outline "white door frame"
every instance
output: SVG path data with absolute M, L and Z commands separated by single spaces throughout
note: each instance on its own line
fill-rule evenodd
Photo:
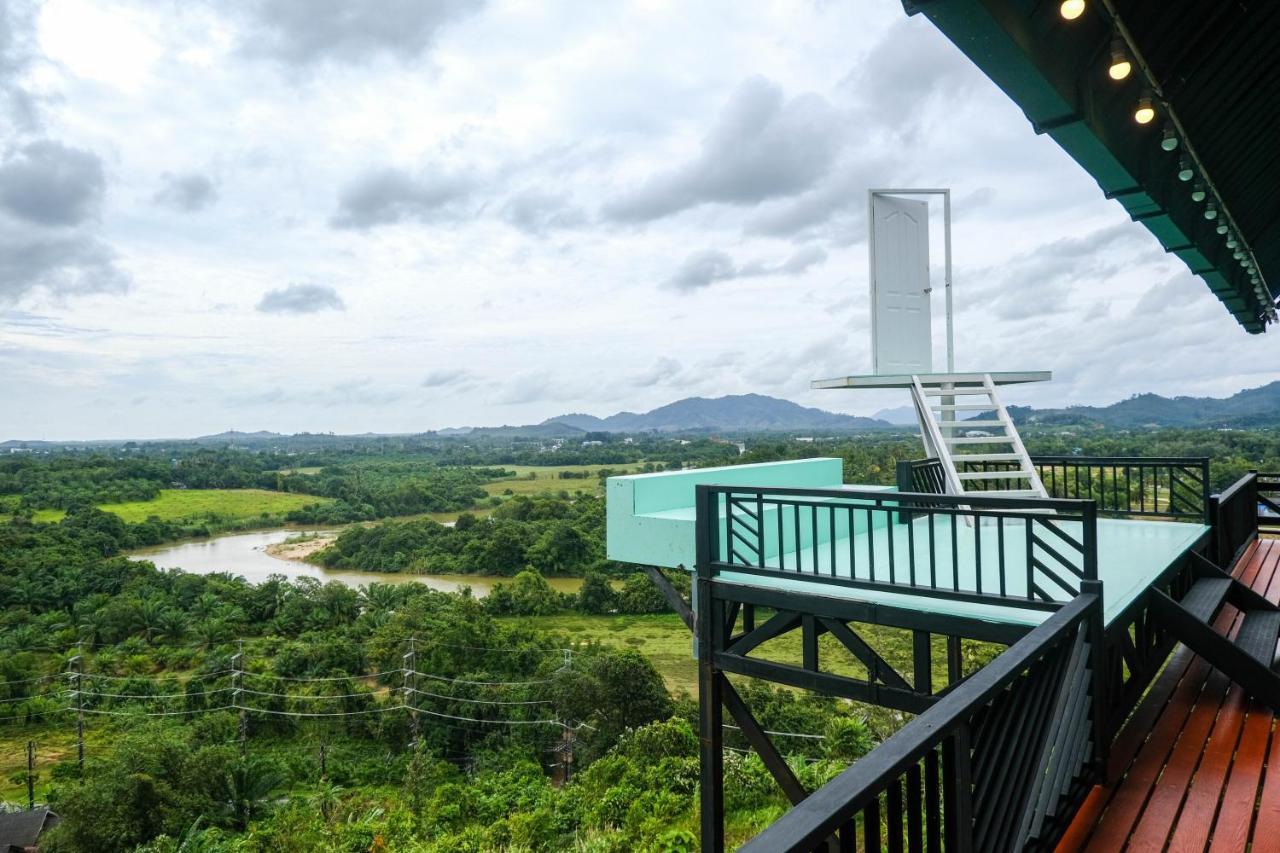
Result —
M 947 369 L 949 373 L 955 373 L 953 315 L 951 229 L 950 189 L 917 188 L 913 189 L 868 189 L 868 205 L 869 281 L 871 293 L 872 328 L 873 340 L 872 345 L 874 353 L 876 328 L 874 319 L 876 310 L 874 217 L 873 206 L 874 198 L 879 195 L 891 196 L 938 195 L 943 196 L 944 242 L 944 271 Z

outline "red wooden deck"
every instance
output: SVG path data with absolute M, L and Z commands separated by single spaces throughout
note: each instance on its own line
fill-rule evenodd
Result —
M 1175 850 L 1180 851 L 1280 851 L 1280 731 L 1274 731 L 1274 712 L 1244 696 L 1239 688 L 1180 645 L 1113 748 L 1113 765 L 1125 768 L 1117 784 L 1093 789 L 1059 846 L 1059 851 Z M 1239 561 L 1234 574 L 1273 601 L 1280 601 L 1280 540 L 1259 540 Z M 1216 626 L 1234 633 L 1240 620 L 1234 608 L 1226 607 Z

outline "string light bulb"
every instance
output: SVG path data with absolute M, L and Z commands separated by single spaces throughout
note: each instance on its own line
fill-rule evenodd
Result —
M 1171 152 L 1178 148 L 1179 141 L 1172 125 L 1166 124 L 1162 133 L 1161 148 L 1166 151 Z
M 1226 223 L 1219 223 L 1216 228 L 1216 233 L 1220 235 L 1224 235 L 1228 233 L 1229 228 Z
M 1236 249 L 1238 246 L 1238 242 L 1234 234 L 1228 233 L 1226 242 L 1225 244 L 1227 248 L 1232 249 Z
M 1192 200 L 1197 203 L 1203 202 L 1207 195 L 1203 182 L 1197 181 L 1194 186 L 1191 195 Z
M 1125 44 L 1121 36 L 1117 34 L 1112 39 L 1110 52 L 1111 58 L 1108 73 L 1112 80 L 1121 81 L 1129 77 L 1132 71 L 1132 64 L 1125 50 Z
M 1086 5 L 1085 0 L 1063 0 L 1059 7 L 1061 17 L 1066 20 L 1075 20 L 1079 18 L 1085 10 Z
M 1182 182 L 1189 182 L 1194 176 L 1194 171 L 1189 160 L 1184 155 L 1179 162 L 1179 170 L 1177 174 L 1178 180 Z
M 1205 219 L 1209 220 L 1213 220 L 1217 218 L 1217 211 L 1216 206 L 1213 202 L 1209 202 L 1203 214 Z
M 1144 95 L 1140 99 L 1133 115 L 1135 122 L 1141 125 L 1145 125 L 1151 123 L 1155 117 L 1155 110 L 1150 96 Z

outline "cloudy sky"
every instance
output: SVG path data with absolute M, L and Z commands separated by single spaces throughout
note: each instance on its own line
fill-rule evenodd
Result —
M 1108 402 L 1142 391 L 1223 395 L 1273 379 L 1277 342 L 1243 333 L 1205 288 L 1112 201 L 922 18 L 906 19 L 897 0 L 551 3 L 534 0 L 285 0 L 137 3 L 3 0 L 0 4 L 0 438 L 165 437 L 238 429 L 401 432 L 464 424 L 528 423 L 569 411 L 643 410 L 684 396 L 758 392 L 861 415 L 905 399 L 808 390 L 808 380 L 869 369 L 865 192 L 871 185 L 952 187 L 959 367 L 1055 370 L 1056 382 L 1009 395 L 1037 405 Z

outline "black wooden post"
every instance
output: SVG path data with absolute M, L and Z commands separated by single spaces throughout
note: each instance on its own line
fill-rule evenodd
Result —
M 1202 498 L 1205 510 L 1205 523 L 1208 525 L 1214 525 L 1213 516 L 1210 511 L 1210 503 L 1212 492 L 1210 477 L 1210 459 L 1206 457 L 1199 460 L 1199 464 L 1202 480 Z
M 1210 527 L 1209 555 L 1213 562 L 1220 567 L 1227 568 L 1224 563 L 1223 558 L 1222 515 L 1219 495 L 1213 494 L 1208 498 L 1207 507 L 1207 523 Z
M 1106 776 L 1109 763 L 1111 724 L 1108 713 L 1109 704 L 1106 642 L 1103 603 L 1103 583 L 1097 580 L 1086 580 L 1081 582 L 1081 593 L 1096 595 L 1096 600 L 1086 621 L 1087 639 L 1090 645 L 1090 658 L 1089 662 L 1092 698 L 1092 713 L 1094 752 L 1094 767 L 1100 781 L 1107 782 Z
M 956 635 L 948 635 L 946 639 L 946 657 L 948 686 L 953 685 L 960 681 L 963 676 L 961 638 Z
M 916 692 L 927 695 L 932 695 L 932 658 L 931 635 L 928 630 L 916 629 L 912 631 L 913 641 L 913 686 Z
M 697 618 L 700 730 L 700 801 L 701 847 L 703 853 L 722 853 L 724 846 L 723 733 L 723 693 L 720 674 L 714 665 L 714 656 L 723 632 L 723 622 L 715 601 L 712 562 L 718 512 L 715 495 L 707 485 L 697 485 L 696 490 L 696 550 Z
M 1084 580 L 1098 580 L 1097 565 L 1097 502 L 1089 501 L 1082 506 L 1082 570 Z

